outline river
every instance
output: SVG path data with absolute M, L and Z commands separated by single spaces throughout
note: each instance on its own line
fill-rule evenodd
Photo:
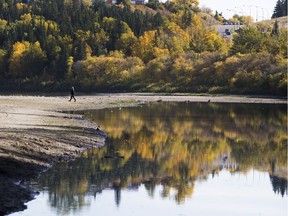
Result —
M 105 147 L 95 148 L 83 153 L 81 157 L 69 162 L 57 164 L 29 184 L 33 189 L 39 191 L 39 195 L 32 201 L 27 204 L 27 210 L 10 215 L 109 215 L 113 216 L 146 215 L 185 216 L 195 215 L 236 216 L 269 215 L 287 216 L 287 105 L 251 104 L 186 103 L 159 102 L 143 104 L 137 107 L 123 107 L 110 109 L 82 111 L 83 115 L 98 123 L 108 134 Z

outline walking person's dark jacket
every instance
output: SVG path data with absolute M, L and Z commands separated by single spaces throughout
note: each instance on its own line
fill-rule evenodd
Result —
M 75 95 L 75 91 L 74 87 L 72 87 L 70 93 L 71 96 L 69 101 L 73 100 L 72 99 L 73 97 L 75 103 L 76 101 Z

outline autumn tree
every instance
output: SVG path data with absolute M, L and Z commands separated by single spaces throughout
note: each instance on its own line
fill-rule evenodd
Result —
M 253 23 L 254 20 L 252 16 L 241 16 L 240 22 L 245 25 L 251 25 L 249 24 Z
M 204 26 L 203 25 L 199 16 L 194 15 L 193 18 L 193 26 L 191 26 L 188 30 L 190 34 L 190 39 L 189 43 L 190 49 L 198 53 L 200 53 L 206 51 L 224 51 L 227 49 L 227 45 L 224 39 L 220 37 L 215 29 L 210 29 Z
M 210 10 L 206 10 L 207 14 L 200 12 L 198 0 L 174 0 L 163 3 L 152 0 L 145 6 L 132 5 L 126 0 L 119 5 L 109 5 L 99 0 L 92 2 L 88 0 L 40 0 L 34 1 L 0 0 L 0 69 L 1 83 L 9 82 L 24 86 L 31 90 L 48 83 L 51 88 L 61 89 L 72 81 L 78 81 L 80 86 L 87 91 L 97 89 L 99 84 L 106 91 L 125 91 L 134 90 L 151 91 L 218 92 L 229 91 L 231 81 L 225 70 L 221 65 L 225 65 L 226 52 L 230 49 L 229 55 L 236 56 L 235 61 L 240 61 L 238 55 L 255 54 L 255 58 L 263 53 L 277 56 L 278 60 L 268 58 L 264 58 L 277 68 L 281 58 L 287 58 L 287 29 L 275 23 L 274 27 L 262 23 L 250 28 L 243 28 L 233 35 L 233 46 L 231 41 L 222 37 L 212 26 L 215 21 Z M 254 83 L 263 75 L 257 70 L 252 77 L 245 72 L 238 71 L 233 88 L 243 80 Z M 273 84 L 271 92 L 275 92 L 276 86 L 281 86 L 281 95 L 284 91 L 285 81 L 278 71 L 269 78 Z M 237 16 L 232 20 L 236 22 L 250 23 L 249 17 Z M 220 22 L 222 14 L 217 12 Z M 260 83 L 257 88 L 261 89 Z
M 24 53 L 26 49 L 30 46 L 30 43 L 28 42 L 17 42 L 13 45 L 13 49 L 9 60 L 10 64 L 9 67 L 10 71 L 9 71 L 12 76 L 17 77 L 21 76 L 22 60 L 23 53 Z
M 129 32 L 121 34 L 120 38 L 116 41 L 115 47 L 116 49 L 121 51 L 127 56 L 131 56 L 133 51 L 132 49 L 137 40 L 137 38 L 132 31 L 129 31 Z
M 241 53 L 251 53 L 260 52 L 264 47 L 262 46 L 264 39 L 264 35 L 254 27 L 251 27 L 247 28 L 242 28 L 240 32 L 233 37 L 233 45 L 230 50 L 230 51 L 232 54 Z
M 143 36 L 140 36 L 138 40 L 135 44 L 132 49 L 133 53 L 133 55 L 138 57 L 142 59 L 145 62 L 147 62 L 154 58 L 153 53 L 153 47 L 155 47 L 155 42 L 156 31 L 146 31 Z
M 182 7 L 186 7 L 188 9 L 192 10 L 196 9 L 197 11 L 199 10 L 198 5 L 199 5 L 199 1 L 197 0 L 174 0 L 174 2 L 178 5 L 176 6 L 180 6 L 180 8 Z
M 11 56 L 9 60 L 10 64 L 10 73 L 12 76 L 17 78 L 26 77 L 32 78 L 32 77 L 41 75 L 45 66 L 46 62 L 46 55 L 45 53 L 40 46 L 40 42 L 36 42 L 32 44 L 26 41 L 22 42 L 16 42 L 13 46 L 13 50 Z

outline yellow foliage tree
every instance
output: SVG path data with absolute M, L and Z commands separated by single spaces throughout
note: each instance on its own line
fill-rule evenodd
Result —
M 5 28 L 7 25 L 8 21 L 3 19 L 0 19 L 0 29 L 3 28 Z
M 21 3 L 16 3 L 16 6 L 17 10 L 22 10 L 26 8 L 27 6 L 27 4 Z
M 173 0 L 174 3 L 175 1 L 175 3 L 180 5 L 184 5 L 191 9 L 195 9 L 193 8 L 198 7 L 199 4 L 199 0 Z
M 163 55 L 168 55 L 169 54 L 169 50 L 167 49 L 163 49 L 156 47 L 154 47 L 153 50 L 153 54 L 155 57 L 156 58 L 157 58 Z
M 19 75 L 21 67 L 22 67 L 21 62 L 21 58 L 24 52 L 30 45 L 30 43 L 26 41 L 22 42 L 17 42 L 13 45 L 12 52 L 12 53 L 9 60 L 10 65 L 9 70 L 10 68 L 10 74 L 14 76 L 15 76 Z
M 190 37 L 190 47 L 193 51 L 201 53 L 201 52 L 208 51 L 226 51 L 228 48 L 226 41 L 218 35 L 217 31 L 214 29 L 210 29 L 203 25 L 199 16 L 195 15 L 193 15 L 192 20 L 193 26 L 188 29 L 188 30 Z
M 33 76 L 41 74 L 42 71 L 45 66 L 46 58 L 46 54 L 42 49 L 39 42 L 37 41 L 34 43 L 30 43 L 26 41 L 22 41 L 24 42 L 16 42 L 13 46 L 12 53 L 9 60 L 10 66 L 9 64 L 10 73 L 12 76 L 17 77 L 33 77 Z
M 224 51 L 226 47 L 223 42 L 224 42 L 220 36 L 214 31 L 209 31 L 209 32 L 205 34 L 205 40 L 207 41 L 206 43 L 207 49 L 206 47 L 207 51 Z
M 26 24 L 28 24 L 32 21 L 32 17 L 30 13 L 26 13 L 26 14 L 21 15 L 20 19 Z
M 153 31 L 147 31 L 142 35 L 144 36 L 140 36 L 136 44 L 132 47 L 132 51 L 133 55 L 138 57 L 142 59 L 145 62 L 147 62 L 154 58 L 153 51 L 154 45 L 155 47 L 155 42 L 156 30 L 151 30 Z
M 116 49 L 121 51 L 126 55 L 130 56 L 132 53 L 132 48 L 135 43 L 136 43 L 137 39 L 133 32 L 131 31 L 129 31 L 129 32 L 121 34 L 120 38 L 116 41 Z

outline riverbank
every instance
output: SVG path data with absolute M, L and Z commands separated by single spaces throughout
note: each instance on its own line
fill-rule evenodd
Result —
M 23 186 L 23 181 L 36 177 L 42 171 L 48 168 L 56 162 L 60 162 L 70 160 L 76 157 L 85 149 L 96 147 L 100 147 L 104 145 L 106 135 L 100 126 L 81 115 L 75 114 L 75 110 L 98 109 L 123 106 L 128 106 L 150 102 L 169 101 L 201 102 L 238 103 L 258 103 L 283 104 L 287 103 L 286 99 L 227 96 L 200 96 L 178 95 L 132 94 L 103 94 L 92 96 L 76 96 L 78 102 L 68 102 L 68 97 L 16 96 L 0 96 L 0 140 L 0 216 L 15 211 L 19 211 L 25 208 L 24 203 L 33 198 L 33 193 Z

